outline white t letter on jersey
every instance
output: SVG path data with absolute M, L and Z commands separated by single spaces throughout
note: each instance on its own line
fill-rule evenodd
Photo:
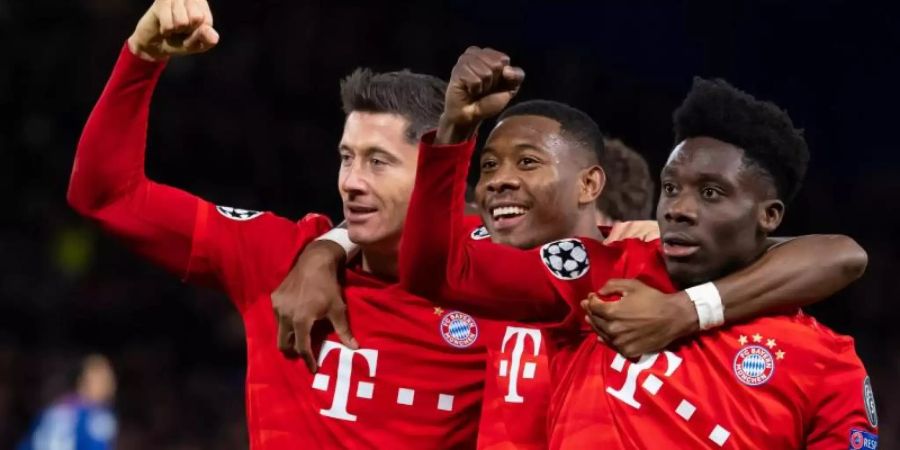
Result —
M 620 389 L 616 390 L 610 387 L 607 388 L 607 393 L 638 410 L 642 406 L 635 398 L 637 383 L 637 379 L 641 372 L 652 367 L 659 357 L 659 353 L 653 353 L 642 355 L 638 362 L 629 365 L 625 383 Z M 665 376 L 669 378 L 682 363 L 682 358 L 668 351 L 663 351 L 666 358 L 667 365 Z M 651 374 L 644 383 L 644 388 L 654 395 L 663 382 Z M 611 364 L 612 369 L 618 372 L 622 371 L 628 360 L 618 353 Z
M 501 349 L 501 352 L 505 352 L 507 344 L 512 337 L 516 337 L 512 348 L 511 361 L 501 360 L 500 365 L 500 377 L 509 376 L 509 389 L 503 401 L 510 403 L 523 403 L 524 399 L 517 391 L 523 352 L 526 339 L 530 338 L 533 344 L 532 353 L 537 358 L 540 348 L 542 336 L 540 330 L 536 329 L 507 326 Z M 536 368 L 534 362 L 528 362 L 524 366 L 523 378 L 533 378 Z M 510 366 L 507 372 L 507 363 Z
M 318 363 L 320 367 L 329 354 L 335 349 L 339 350 L 338 355 L 338 364 L 332 404 L 329 409 L 321 409 L 320 413 L 325 416 L 341 420 L 356 421 L 358 416 L 349 413 L 347 409 L 348 397 L 349 397 L 354 356 L 358 354 L 363 357 L 367 364 L 370 377 L 374 377 L 376 373 L 378 351 L 373 349 L 366 349 L 352 350 L 336 342 L 325 340 L 320 351 Z M 372 399 L 372 383 L 360 381 L 357 388 L 357 397 Z M 314 377 L 313 388 L 320 390 L 327 390 L 328 376 L 320 373 Z

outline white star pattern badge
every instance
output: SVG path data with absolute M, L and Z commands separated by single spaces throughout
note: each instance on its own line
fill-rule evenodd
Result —
M 253 219 L 263 214 L 263 212 L 259 211 L 236 208 L 225 206 L 216 206 L 216 210 L 222 215 L 230 219 L 238 221 L 245 221 Z
M 490 238 L 491 236 L 489 232 L 485 226 L 481 226 L 472 231 L 470 237 L 474 240 L 480 240 Z
M 590 264 L 586 248 L 580 240 L 576 239 L 565 239 L 549 243 L 543 246 L 540 251 L 541 257 L 546 266 L 555 277 L 564 280 L 573 280 L 581 277 L 588 272 Z

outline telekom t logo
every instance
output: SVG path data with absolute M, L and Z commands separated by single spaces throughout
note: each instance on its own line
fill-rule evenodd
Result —
M 640 373 L 652 367 L 659 357 L 659 353 L 644 354 L 637 362 L 629 365 L 627 371 L 626 380 L 623 386 L 617 390 L 610 387 L 606 388 L 607 393 L 633 407 L 638 409 L 642 406 L 635 398 L 637 383 L 637 379 Z M 666 358 L 667 366 L 664 376 L 669 377 L 681 366 L 682 358 L 668 351 L 663 352 Z M 650 373 L 641 386 L 652 395 L 656 394 L 662 386 L 663 382 L 659 378 Z M 621 354 L 617 354 L 611 365 L 612 369 L 618 372 L 622 372 L 627 361 Z
M 323 342 L 318 361 L 320 367 L 333 350 L 338 350 L 338 364 L 332 404 L 329 409 L 321 409 L 320 413 L 325 416 L 346 421 L 357 421 L 357 416 L 346 411 L 350 390 L 354 355 L 360 355 L 367 362 L 369 377 L 375 377 L 377 364 L 378 350 L 370 349 L 364 349 L 352 350 L 338 343 L 327 340 Z M 372 399 L 374 387 L 372 382 L 360 381 L 357 384 L 356 394 L 357 398 Z M 314 378 L 312 388 L 322 391 L 327 391 L 331 376 L 317 372 Z
M 509 388 L 504 400 L 509 403 L 524 403 L 524 398 L 517 392 L 520 370 L 522 368 L 522 378 L 527 379 L 534 379 L 536 368 L 536 362 L 526 362 L 523 366 L 522 361 L 525 342 L 529 337 L 532 342 L 532 355 L 538 357 L 542 336 L 540 331 L 536 329 L 507 326 L 505 334 L 500 351 L 505 353 L 507 345 L 511 338 L 515 337 L 515 341 L 512 347 L 511 358 L 511 362 L 506 360 L 501 360 L 499 369 L 501 377 L 509 377 Z

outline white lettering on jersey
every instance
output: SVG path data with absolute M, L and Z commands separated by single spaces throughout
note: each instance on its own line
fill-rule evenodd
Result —
M 652 367 L 659 357 L 659 353 L 644 354 L 638 362 L 629 364 L 627 371 L 626 380 L 623 386 L 618 390 L 608 387 L 606 391 L 612 396 L 637 409 L 641 408 L 641 404 L 635 399 L 635 395 L 637 386 L 637 379 L 641 372 Z M 670 377 L 680 366 L 683 360 L 682 358 L 668 351 L 662 352 L 666 357 L 667 366 L 665 376 Z M 653 395 L 657 393 L 664 382 L 651 373 L 642 384 L 643 388 Z M 628 360 L 620 354 L 617 354 L 611 365 L 612 369 L 618 372 L 622 372 Z
M 621 354 L 617 354 L 610 367 L 617 372 L 622 372 L 627 364 L 629 364 L 624 385 L 618 390 L 608 387 L 606 392 L 637 410 L 643 405 L 635 399 L 637 387 L 637 380 L 641 372 L 653 367 L 659 357 L 659 353 L 644 354 L 636 363 L 630 363 Z M 698 420 L 691 421 L 696 417 L 697 407 L 687 399 L 681 399 L 674 412 L 688 423 L 693 423 L 696 428 Z M 706 437 L 720 447 L 724 446 L 730 437 L 731 432 L 721 425 L 716 423 Z M 683 362 L 682 358 L 669 351 L 662 352 L 666 357 L 666 370 L 663 375 L 667 378 L 671 377 Z M 663 380 L 653 374 L 649 374 L 641 385 L 650 395 L 656 395 L 663 385 Z
M 518 385 L 520 374 L 520 367 L 522 370 L 521 376 L 525 379 L 533 379 L 536 369 L 536 363 L 532 362 L 522 363 L 522 356 L 524 352 L 525 342 L 529 337 L 533 344 L 532 349 L 533 356 L 538 357 L 542 336 L 540 330 L 527 328 L 508 326 L 506 330 L 501 348 L 501 352 L 505 352 L 507 345 L 511 338 L 515 337 L 515 341 L 512 348 L 510 361 L 504 360 L 500 360 L 500 377 L 509 377 L 509 389 L 503 401 L 510 403 L 523 403 L 524 399 L 518 392 Z
M 346 411 L 350 390 L 354 355 L 361 355 L 367 364 L 369 377 L 375 377 L 377 364 L 378 351 L 373 349 L 363 349 L 353 350 L 338 343 L 326 340 L 321 349 L 318 361 L 320 367 L 333 350 L 338 350 L 338 364 L 332 404 L 329 409 L 321 409 L 320 413 L 325 416 L 341 420 L 356 421 L 358 417 Z M 357 384 L 356 394 L 357 398 L 371 399 L 374 391 L 374 383 L 360 380 Z M 330 379 L 328 374 L 317 373 L 314 378 L 312 388 L 327 392 Z

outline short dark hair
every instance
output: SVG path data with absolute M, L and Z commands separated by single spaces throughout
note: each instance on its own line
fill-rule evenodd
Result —
M 588 115 L 582 111 L 566 104 L 549 100 L 536 99 L 522 102 L 514 105 L 505 110 L 497 120 L 501 121 L 511 116 L 532 115 L 545 117 L 560 123 L 562 135 L 578 144 L 589 158 L 589 161 L 599 163 L 602 159 L 604 145 L 602 132 L 596 122 Z
M 627 146 L 621 141 L 617 139 L 610 139 L 605 141 L 605 150 L 601 164 L 606 174 L 607 180 L 604 188 L 600 196 L 597 200 L 597 209 L 610 219 L 618 221 L 645 220 L 651 217 L 655 192 L 655 184 L 651 176 L 647 162 L 640 154 Z
M 710 80 L 695 77 L 692 88 L 683 102 L 673 115 L 676 144 L 688 138 L 703 136 L 714 138 L 731 144 L 743 149 L 745 164 L 756 168 L 773 183 L 779 198 L 787 203 L 793 199 L 798 191 L 805 175 L 809 159 L 809 152 L 802 130 L 796 129 L 787 113 L 771 102 L 761 101 L 720 79 Z
M 358 68 L 340 82 L 340 87 L 343 111 L 348 115 L 355 111 L 398 114 L 410 122 L 406 132 L 407 139 L 411 142 L 417 142 L 427 131 L 436 128 L 444 106 L 444 99 L 447 83 L 434 76 L 410 72 L 409 70 L 378 73 L 366 68 Z

